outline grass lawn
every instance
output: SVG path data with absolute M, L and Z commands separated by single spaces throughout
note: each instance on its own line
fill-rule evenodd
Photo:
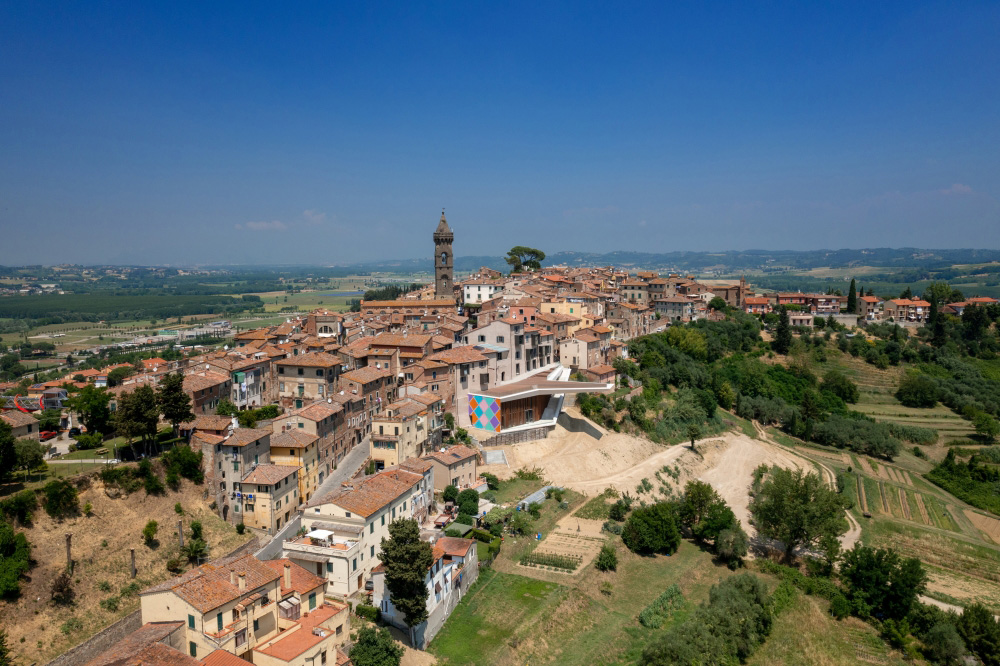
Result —
M 519 479 L 515 478 L 500 481 L 499 488 L 495 491 L 497 498 L 497 503 L 502 504 L 516 502 L 546 485 L 544 481 Z

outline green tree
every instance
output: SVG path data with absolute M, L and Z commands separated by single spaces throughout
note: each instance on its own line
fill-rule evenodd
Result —
M 932 407 L 937 403 L 938 395 L 937 385 L 933 379 L 914 371 L 908 373 L 900 383 L 895 396 L 903 405 L 910 407 Z
M 800 470 L 792 471 L 776 467 L 767 468 L 763 465 L 756 470 L 749 507 L 752 522 L 761 536 L 778 540 L 784 544 L 786 560 L 792 561 L 795 549 L 801 546 L 811 546 L 827 535 L 837 536 L 845 531 L 847 527 L 843 513 L 847 506 L 847 499 L 825 485 L 817 474 L 805 474 Z
M 523 246 L 516 246 L 509 250 L 505 259 L 507 263 L 511 266 L 511 273 L 523 272 L 526 269 L 530 271 L 540 270 L 542 261 L 546 258 L 545 253 L 540 250 Z
M 962 614 L 956 620 L 957 629 L 966 646 L 987 666 L 1000 666 L 1000 622 L 994 616 L 992 612 L 980 603 L 974 603 L 965 607 Z
M 40 431 L 58 431 L 61 424 L 61 410 L 57 409 L 44 409 L 37 417 L 39 422 L 38 425 Z
M 24 533 L 20 532 L 15 533 L 13 527 L 0 519 L 0 597 L 14 597 L 20 593 L 20 578 L 31 568 L 30 545 Z
M 459 491 L 457 487 L 453 485 L 447 485 L 443 491 L 442 495 L 443 501 L 448 502 L 456 502 L 459 495 Z
M 855 313 L 857 309 L 857 295 L 855 279 L 853 277 L 850 284 L 846 308 L 848 313 Z
M 855 613 L 862 617 L 873 617 L 901 620 L 909 614 L 911 608 L 925 588 L 927 576 L 917 558 L 901 558 L 895 550 L 869 547 L 856 544 L 853 549 L 843 553 L 840 569 L 840 577 L 844 584 L 846 595 L 851 602 Z
M 403 615 L 405 623 L 412 628 L 424 622 L 428 617 L 427 604 L 428 593 L 425 581 L 428 571 L 433 563 L 432 549 L 428 543 L 421 540 L 419 526 L 414 519 L 398 519 L 389 525 L 390 538 L 381 540 L 381 560 L 385 570 L 385 584 L 393 604 Z
M 721 312 L 725 312 L 729 306 L 724 299 L 718 296 L 715 296 L 709 301 L 708 306 L 710 309 Z
M 223 398 L 218 402 L 216 409 L 216 415 L 225 416 L 234 416 L 238 414 L 240 410 L 229 399 Z
M 176 438 L 180 423 L 194 419 L 194 415 L 191 409 L 191 402 L 190 398 L 183 388 L 183 375 L 179 373 L 171 373 L 162 378 L 156 392 L 156 398 L 164 419 L 171 423 Z
M 125 438 L 131 446 L 137 436 L 144 446 L 155 436 L 160 413 L 155 394 L 152 388 L 148 385 L 143 385 L 130 392 L 120 394 L 118 401 L 118 407 L 113 416 L 113 422 L 119 435 Z
M 0 628 L 0 666 L 14 666 L 14 660 L 7 642 L 8 639 L 5 631 Z
M 460 492 L 457 498 L 457 503 L 460 513 L 466 514 L 472 516 L 477 516 L 479 512 L 478 510 L 479 502 L 479 495 L 477 491 L 473 489 L 467 489 Z
M 0 418 L 0 480 L 8 478 L 11 473 L 17 468 L 17 460 L 16 445 L 12 427 L 5 421 Z
M 109 372 L 107 376 L 107 382 L 109 387 L 117 387 L 127 378 L 135 374 L 135 368 L 123 366 L 114 369 Z
M 932 292 L 926 325 L 930 329 L 932 346 L 940 348 L 946 344 L 947 340 L 947 335 L 943 317 L 939 310 L 939 301 L 937 295 Z
M 788 312 L 786 306 L 779 306 L 779 319 L 771 345 L 773 350 L 780 354 L 787 354 L 790 349 L 792 341 L 792 334 Z
M 209 549 L 207 543 L 201 539 L 190 539 L 185 544 L 182 553 L 191 563 L 198 564 L 204 561 L 209 556 Z
M 358 632 L 357 639 L 351 648 L 349 656 L 354 666 L 399 666 L 405 650 L 395 642 L 387 629 L 365 626 Z
M 931 663 L 947 666 L 957 666 L 962 663 L 962 658 L 967 654 L 966 645 L 955 626 L 952 622 L 942 621 L 934 625 L 922 639 L 925 646 L 924 653 Z
M 822 391 L 828 392 L 839 397 L 847 403 L 852 404 L 857 403 L 860 397 L 860 393 L 857 385 L 839 370 L 832 368 L 825 373 L 820 387 Z
M 989 442 L 993 442 L 1000 433 L 1000 425 L 994 417 L 986 413 L 978 413 L 973 420 L 974 427 L 977 434 Z
M 109 407 L 110 395 L 106 389 L 89 384 L 66 401 L 66 406 L 77 414 L 87 429 L 89 433 L 97 433 L 105 435 L 111 432 L 111 412 Z
M 25 438 L 17 440 L 15 444 L 16 462 L 17 468 L 25 473 L 25 478 L 27 478 L 27 473 L 38 468 L 44 464 L 44 455 L 45 447 L 37 441 Z
M 637 508 L 630 514 L 622 532 L 622 539 L 626 546 L 634 552 L 648 555 L 658 553 L 670 554 L 676 551 L 680 542 L 680 534 L 672 504 L 661 502 L 650 506 Z
M 739 564 L 748 553 L 749 543 L 748 537 L 737 521 L 732 526 L 720 532 L 715 541 L 715 551 L 721 560 L 725 562 L 732 568 Z

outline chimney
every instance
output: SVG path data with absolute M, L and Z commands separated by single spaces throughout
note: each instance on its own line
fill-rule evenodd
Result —
M 230 581 L 232 585 L 236 585 L 237 582 L 235 570 L 231 570 L 230 575 Z
M 246 576 L 244 572 L 239 572 L 238 577 L 238 587 L 240 592 L 246 591 Z
M 283 586 L 287 589 L 289 589 L 292 587 L 291 574 L 291 566 L 289 563 L 285 563 L 283 568 L 284 580 Z

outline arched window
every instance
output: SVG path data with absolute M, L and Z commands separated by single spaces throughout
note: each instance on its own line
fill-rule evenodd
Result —
M 448 256 L 447 252 L 442 252 L 441 257 L 441 261 L 442 265 L 447 265 Z

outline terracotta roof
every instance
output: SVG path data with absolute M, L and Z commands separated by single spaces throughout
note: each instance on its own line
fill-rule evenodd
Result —
M 194 666 L 200 662 L 161 642 L 175 631 L 183 627 L 183 622 L 158 622 L 156 623 L 147 623 L 115 643 L 107 650 L 88 662 L 85 666 L 153 666 L 161 664 L 165 666 Z
M 199 415 L 192 421 L 186 422 L 184 425 L 189 428 L 201 430 L 218 431 L 224 430 L 232 424 L 232 418 L 227 416 L 206 414 L 204 415 Z
M 198 391 L 208 389 L 230 381 L 229 377 L 215 372 L 207 371 L 203 371 L 196 374 L 185 375 L 183 379 L 183 389 L 186 391 Z
M 200 612 L 205 613 L 227 603 L 248 595 L 258 588 L 276 580 L 279 576 L 250 554 L 240 556 L 224 558 L 203 565 L 186 573 L 143 590 L 140 595 L 171 591 L 191 605 Z M 246 578 L 246 589 L 241 592 L 238 587 L 238 582 L 231 582 L 231 573 L 243 573 Z
M 272 448 L 304 448 L 318 441 L 319 437 L 317 435 L 306 433 L 304 430 L 292 429 L 279 433 L 272 436 L 270 444 Z
M 216 649 L 203 659 L 200 663 L 204 666 L 246 666 L 249 662 L 243 660 L 231 653 L 222 649 Z
M 440 308 L 445 307 L 456 308 L 456 302 L 447 298 L 440 300 L 401 300 L 379 301 L 361 301 L 361 308 L 391 308 L 395 307 L 400 308 Z
M 486 358 L 476 346 L 466 345 L 438 352 L 431 356 L 430 360 L 441 361 L 450 364 L 478 362 L 487 360 L 487 356 Z
M 425 459 L 430 458 L 446 465 L 450 465 L 455 463 L 478 455 L 478 451 L 463 445 L 458 445 L 449 448 L 442 452 L 436 451 L 423 456 Z
M 213 445 L 221 444 L 225 441 L 225 437 L 221 435 L 217 435 L 209 432 L 199 431 L 195 431 L 192 436 L 192 439 L 196 439 L 203 442 Z
M 436 545 L 440 546 L 445 555 L 454 556 L 459 556 L 463 557 L 467 555 L 469 551 L 475 544 L 475 540 L 444 536 L 438 539 Z
M 602 364 L 601 365 L 597 365 L 590 368 L 589 367 L 587 371 L 595 374 L 602 375 L 616 372 L 615 368 L 612 365 Z
M 413 394 L 406 396 L 409 398 L 422 403 L 425 405 L 430 406 L 438 402 L 443 401 L 443 398 L 438 394 L 431 392 L 427 392 L 423 393 Z
M 0 417 L 13 428 L 16 428 L 31 424 L 36 424 L 40 421 L 31 415 L 17 410 L 0 412 Z
M 307 405 L 296 411 L 292 412 L 291 416 L 299 416 L 315 422 L 319 422 L 344 410 L 340 404 L 322 402 L 322 401 Z
M 399 463 L 399 468 L 416 473 L 422 474 L 432 468 L 433 466 L 430 462 L 419 458 L 410 458 Z
M 401 334 L 381 333 L 371 340 L 371 345 L 377 345 L 397 347 L 404 347 L 408 346 L 423 347 L 431 339 L 431 335 L 421 334 Z
M 296 474 L 299 469 L 298 466 L 267 464 L 259 464 L 242 479 L 242 483 L 250 483 L 266 485 L 273 485 L 288 477 Z
M 325 604 L 312 611 L 304 613 L 298 622 L 299 628 L 294 631 L 287 631 L 282 634 L 267 647 L 263 648 L 256 648 L 255 651 L 287 662 L 292 661 L 304 652 L 312 648 L 330 637 L 331 631 L 324 631 L 322 635 L 317 635 L 312 631 L 347 607 L 341 604 L 333 605 Z
M 244 446 L 254 442 L 265 437 L 269 438 L 272 433 L 272 430 L 252 428 L 236 428 L 230 436 L 225 441 L 226 445 L 237 446 Z
M 380 379 L 392 376 L 392 372 L 387 369 L 379 369 L 368 366 L 350 371 L 341 375 L 342 380 L 357 382 L 363 384 L 371 383 Z
M 329 503 L 365 517 L 370 516 L 411 489 L 423 479 L 421 475 L 399 470 L 395 471 L 387 471 L 355 481 L 341 489 L 321 497 L 315 498 L 307 505 L 311 507 Z
M 291 356 L 276 362 L 276 365 L 283 366 L 308 367 L 323 367 L 327 368 L 341 365 L 340 358 L 326 352 L 309 352 L 311 353 L 302 354 L 295 356 Z
M 280 574 L 281 593 L 283 597 L 293 591 L 302 595 L 314 590 L 324 584 L 326 579 L 311 573 L 289 559 L 263 560 L 263 564 Z M 284 570 L 285 563 L 290 565 L 291 583 L 291 588 L 285 587 Z
M 766 297 L 746 297 L 744 300 L 744 304 L 749 305 L 766 305 L 769 303 L 769 299 Z

